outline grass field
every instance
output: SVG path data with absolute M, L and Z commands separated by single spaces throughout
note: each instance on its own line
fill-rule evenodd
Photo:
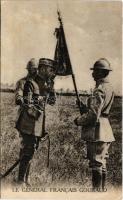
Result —
M 75 97 L 58 97 L 57 101 L 55 106 L 46 106 L 46 130 L 49 131 L 51 144 L 50 149 L 50 161 L 49 168 L 47 168 L 47 141 L 41 142 L 38 150 L 35 154 L 32 162 L 30 174 L 30 178 L 32 186 L 37 186 L 42 185 L 48 186 L 52 185 L 56 186 L 67 185 L 81 186 L 82 185 L 88 187 L 91 185 L 91 172 L 88 168 L 88 161 L 83 157 L 86 156 L 86 146 L 84 142 L 80 138 L 80 129 L 74 125 L 73 121 L 75 117 L 79 115 L 78 109 L 75 104 Z M 18 107 L 14 104 L 14 93 L 1 93 L 1 137 L 1 171 L 2 173 L 8 169 L 15 161 L 18 157 L 19 153 L 20 140 L 19 135 L 17 131 L 14 127 L 17 114 Z M 108 185 L 111 187 L 119 187 L 121 184 L 122 173 L 121 170 L 122 165 L 121 152 L 121 134 L 122 110 L 121 106 L 122 98 L 115 98 L 111 112 L 110 116 L 110 120 L 113 130 L 116 141 L 117 142 L 113 142 L 110 148 L 110 157 L 107 164 L 108 170 Z M 18 170 L 17 166 L 12 173 L 5 178 L 2 182 L 4 184 L 13 184 L 13 178 L 17 176 Z

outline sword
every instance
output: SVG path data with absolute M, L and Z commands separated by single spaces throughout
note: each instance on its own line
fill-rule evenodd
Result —
M 20 159 L 17 159 L 13 165 L 3 174 L 0 174 L 0 179 L 2 179 L 9 175 L 20 162 L 22 158 L 18 158 Z

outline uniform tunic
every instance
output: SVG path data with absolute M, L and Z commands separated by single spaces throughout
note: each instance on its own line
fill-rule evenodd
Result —
M 33 95 L 38 95 L 39 98 L 40 94 L 39 88 L 37 84 L 34 80 L 30 79 L 28 76 L 21 79 L 17 82 L 16 87 L 15 101 L 21 100 L 23 103 L 20 107 L 18 111 L 18 115 L 16 124 L 16 128 L 17 128 L 19 132 L 31 135 L 40 136 L 41 136 L 42 132 L 42 122 L 43 118 L 42 113 L 41 113 L 40 117 L 36 120 L 32 117 L 29 116 L 28 111 L 28 104 L 26 107 L 25 102 L 29 98 L 27 94 L 25 96 L 24 91 L 24 87 L 26 82 L 29 81 L 31 82 L 33 87 L 33 92 L 32 90 Z
M 106 142 L 110 142 L 115 141 L 115 140 L 110 123 L 108 117 L 111 106 L 113 102 L 114 97 L 114 93 L 112 88 L 107 79 L 101 79 L 97 84 L 93 91 L 92 95 L 88 98 L 87 102 L 87 106 L 89 110 L 87 113 L 77 118 L 77 124 L 81 126 L 82 126 L 82 139 L 84 139 L 86 141 L 92 141 L 95 139 L 99 141 Z M 100 124 L 99 130 L 99 137 L 98 139 L 94 138 L 95 134 L 95 123 L 97 120 Z M 86 123 L 87 125 L 87 126 L 85 125 Z M 90 126 L 89 124 L 90 122 Z
M 88 99 L 87 102 L 88 112 L 77 118 L 77 125 L 83 126 L 82 127 L 82 139 L 86 141 L 87 143 L 87 157 L 90 161 L 88 165 L 94 169 L 101 170 L 106 170 L 106 159 L 108 156 L 108 150 L 111 143 L 111 142 L 115 141 L 115 140 L 110 123 L 108 117 L 113 101 L 114 97 L 114 93 L 112 87 L 107 79 L 102 79 L 97 82 L 92 94 Z

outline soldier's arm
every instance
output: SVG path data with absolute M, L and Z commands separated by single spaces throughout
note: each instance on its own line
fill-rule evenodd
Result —
M 15 103 L 18 105 L 22 105 L 24 101 L 23 98 L 23 83 L 20 79 L 16 84 L 15 95 Z
M 82 112 L 82 116 L 77 117 L 74 121 L 74 122 L 77 126 L 81 126 L 85 127 L 86 125 L 86 127 L 91 125 L 92 126 L 94 125 L 97 120 L 98 122 L 99 116 L 100 118 L 102 108 L 104 104 L 105 95 L 104 91 L 99 88 L 98 88 L 94 90 L 92 95 L 87 99 L 87 104 L 86 102 L 85 108 L 83 107 L 85 109 L 83 113 Z
M 96 114 L 98 120 L 101 114 L 101 111 L 104 105 L 105 95 L 105 93 L 102 88 L 98 88 L 96 89 L 95 89 L 93 93 L 93 97 L 90 98 L 88 104 L 90 105 L 88 105 L 92 111 Z

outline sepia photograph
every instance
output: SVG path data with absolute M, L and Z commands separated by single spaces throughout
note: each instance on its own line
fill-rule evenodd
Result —
M 1 185 L 0 190 L 0 199 L 28 199 L 59 200 L 63 199 L 70 200 L 79 200 L 83 198 L 86 200 L 106 199 L 113 200 L 122 200 L 122 1 L 99 0 L 11 0 L 1 0 L 1 86 L 0 90 L 1 104 L 1 138 L 0 181 Z

